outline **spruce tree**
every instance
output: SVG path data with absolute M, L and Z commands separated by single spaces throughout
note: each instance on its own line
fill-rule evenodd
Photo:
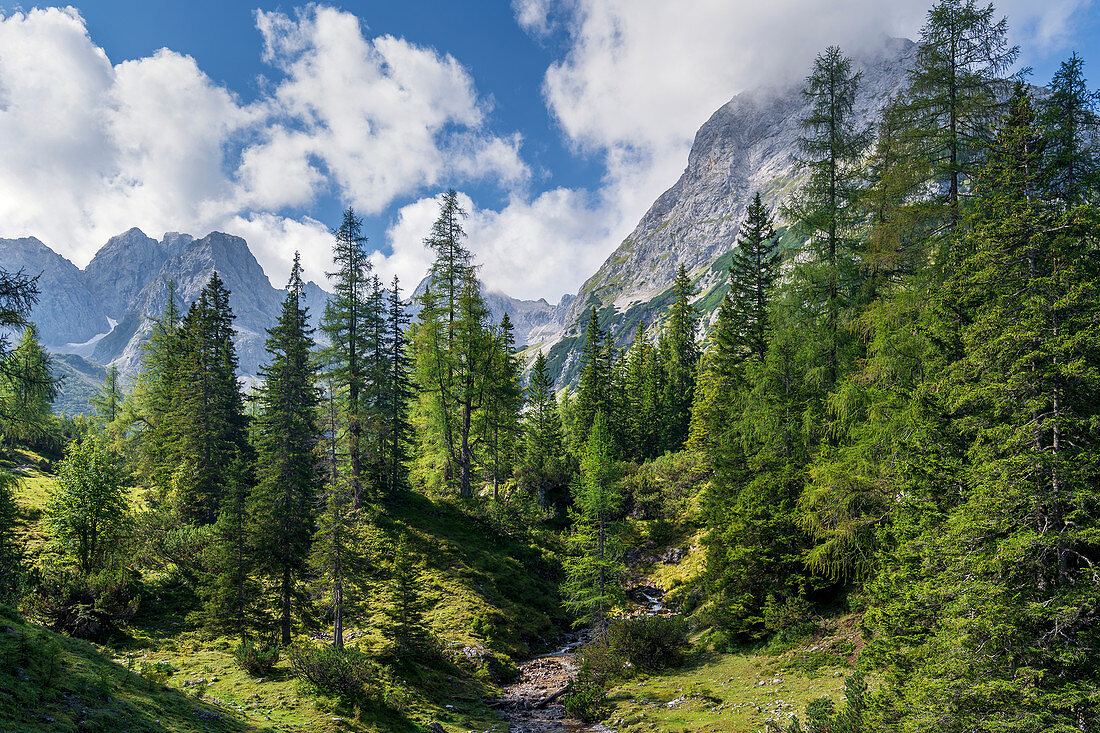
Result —
M 891 684 L 882 696 L 884 720 L 911 730 L 934 725 L 944 731 L 1043 730 L 1087 729 L 1098 722 L 1091 695 L 1100 673 L 1089 651 L 1097 642 L 1094 603 L 1098 587 L 1093 530 L 1100 505 L 1097 483 L 1096 393 L 1100 348 L 1092 318 L 1096 311 L 1099 273 L 1091 253 L 1097 234 L 1093 220 L 1070 215 L 1043 193 L 1042 140 L 1031 101 L 1021 88 L 975 182 L 975 204 L 966 241 L 968 255 L 951 282 L 963 311 L 962 356 L 939 375 L 930 387 L 948 393 L 954 421 L 967 442 L 964 461 L 957 464 L 949 486 L 960 493 L 942 515 L 918 518 L 918 530 L 899 546 L 872 593 L 880 605 L 871 619 L 878 640 L 870 651 L 887 672 Z
M 738 336 L 746 353 L 761 363 L 766 356 L 770 326 L 769 304 L 772 290 L 779 274 L 779 268 L 782 260 L 770 215 L 757 192 L 748 210 L 739 232 L 730 270 L 730 298 L 734 317 L 738 325 Z
M 1100 93 L 1089 90 L 1083 72 L 1083 60 L 1075 53 L 1060 65 L 1050 84 L 1050 94 L 1042 105 L 1041 119 L 1044 139 L 1046 178 L 1045 185 L 1052 194 L 1069 206 L 1095 200 L 1096 189 L 1100 182 L 1100 158 L 1092 142 L 1100 125 L 1100 116 L 1096 111 Z
M 233 465 L 246 465 L 249 454 L 242 394 L 236 373 L 238 363 L 233 339 L 233 315 L 229 305 L 229 293 L 215 271 L 183 319 L 180 329 L 179 353 L 170 412 L 164 420 L 169 431 L 166 454 L 175 467 L 171 477 L 176 503 L 183 519 L 201 524 L 212 524 L 218 515 L 220 499 L 227 494 Z
M 633 343 L 625 356 L 622 376 L 625 408 L 622 417 L 626 435 L 623 443 L 625 457 L 639 462 L 656 457 L 662 446 L 660 430 L 663 404 L 661 364 L 656 350 L 649 339 L 644 324 L 639 324 Z
M 394 645 L 394 654 L 400 656 L 423 651 L 428 643 L 429 633 L 423 615 L 425 606 L 421 590 L 422 580 L 419 569 L 419 557 L 414 553 L 406 533 L 402 533 L 394 547 L 389 580 L 389 601 L 385 608 L 385 623 L 383 632 Z
M 515 353 L 514 330 L 509 317 L 506 312 L 493 334 L 492 363 L 488 365 L 490 376 L 481 423 L 481 429 L 488 454 L 487 461 L 492 482 L 494 501 L 498 498 L 499 484 L 513 473 L 520 435 L 520 414 L 522 407 L 523 390 L 520 385 L 520 365 Z
M 572 408 L 574 412 L 572 429 L 570 435 L 574 455 L 581 455 L 588 440 L 588 434 L 597 414 L 608 414 L 611 410 L 611 370 L 609 336 L 600 328 L 595 308 L 591 307 L 586 327 L 585 344 L 579 359 L 580 363 L 576 397 Z
M 361 507 L 365 490 L 364 481 L 364 407 L 374 355 L 370 353 L 371 322 L 379 315 L 371 307 L 372 288 L 371 265 L 365 249 L 366 239 L 362 234 L 362 222 L 349 207 L 344 212 L 340 227 L 334 232 L 333 261 L 337 269 L 327 275 L 334 280 L 333 295 L 326 305 L 320 326 L 331 343 L 325 353 L 327 372 L 335 384 L 347 425 L 346 435 L 347 453 L 350 464 L 349 478 L 355 506 Z
M 412 431 L 408 417 L 409 402 L 415 392 L 410 378 L 411 364 L 408 351 L 409 345 L 405 331 L 410 319 L 400 298 L 399 279 L 394 276 L 387 300 L 385 330 L 385 372 L 381 398 L 381 408 L 384 422 L 383 435 L 383 462 L 385 466 L 385 496 L 392 497 L 408 486 L 408 476 L 409 448 L 412 441 Z
M 319 400 L 311 351 L 313 344 L 307 311 L 302 301 L 301 269 L 296 255 L 278 324 L 270 330 L 266 346 L 271 361 L 260 370 L 264 381 L 259 394 L 259 410 L 254 431 L 257 456 L 256 474 L 258 482 L 249 502 L 257 569 L 278 587 L 277 620 L 282 644 L 289 645 L 296 611 L 300 614 L 307 601 L 304 585 L 314 527 L 314 504 L 320 479 L 316 447 L 318 434 L 317 413 Z
M 528 408 L 524 425 L 525 447 L 523 462 L 520 472 L 522 482 L 534 493 L 542 506 L 564 506 L 569 497 L 560 495 L 567 486 L 566 467 L 563 430 L 552 377 L 544 354 L 540 351 L 534 362 L 527 387 L 527 402 Z
M 693 284 L 684 267 L 681 263 L 672 288 L 673 301 L 662 337 L 661 359 L 666 373 L 663 411 L 665 415 L 664 440 L 662 448 L 668 450 L 681 450 L 688 437 L 691 407 L 693 402 L 699 355 L 696 339 L 699 322 L 698 310 L 691 303 Z
M 610 612 L 625 599 L 621 578 L 626 573 L 621 557 L 621 545 L 617 521 L 622 508 L 623 496 L 617 483 L 618 471 L 613 459 L 613 440 L 602 413 L 597 413 L 588 437 L 579 476 L 574 478 L 572 489 L 576 512 L 572 514 L 573 528 L 569 541 L 572 554 L 564 560 L 566 606 L 576 614 L 578 623 L 592 624 L 601 635 L 605 633 Z

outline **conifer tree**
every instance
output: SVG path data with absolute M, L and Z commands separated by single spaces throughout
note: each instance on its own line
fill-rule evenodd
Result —
M 206 569 L 199 592 L 203 602 L 200 617 L 205 628 L 212 633 L 224 632 L 244 636 L 255 621 L 255 599 L 259 591 L 258 584 L 253 576 L 254 558 L 251 546 L 249 504 L 252 473 L 247 456 L 238 455 L 227 473 L 226 492 L 221 498 L 218 515 L 213 527 L 213 534 L 205 562 Z
M 663 448 L 670 450 L 680 450 L 687 440 L 698 366 L 699 352 L 696 340 L 699 321 L 698 311 L 690 302 L 693 291 L 693 284 L 684 267 L 681 263 L 672 288 L 673 301 L 662 337 L 661 360 L 667 375 L 664 381 L 665 390 L 663 410 L 666 416 Z
M 402 533 L 393 551 L 393 559 L 390 570 L 389 601 L 385 609 L 385 620 L 384 633 L 393 642 L 396 656 L 424 650 L 428 640 L 428 630 L 423 616 L 424 603 L 421 591 L 422 582 L 419 570 L 419 559 L 412 549 L 407 534 Z
M 1097 642 L 1093 608 L 1098 586 L 1095 542 L 1090 538 L 1100 504 L 1096 489 L 1097 439 L 1094 429 L 1099 346 L 1091 319 L 1097 308 L 1098 270 L 1090 252 L 1098 234 L 1091 219 L 1077 219 L 1042 195 L 1042 139 L 1031 102 L 1020 86 L 975 185 L 975 205 L 966 244 L 970 254 L 952 279 L 960 307 L 965 310 L 962 357 L 945 369 L 929 388 L 949 392 L 953 418 L 967 442 L 965 461 L 956 465 L 952 483 L 960 495 L 945 508 L 943 521 L 924 515 L 918 530 L 899 545 L 873 594 L 881 605 L 872 618 L 878 640 L 870 652 L 887 670 L 891 684 L 882 696 L 884 720 L 912 729 L 934 725 L 945 731 L 986 731 L 1007 729 L 1086 730 L 1098 721 L 1090 694 L 1100 675 L 1088 650 Z
M 544 354 L 540 351 L 536 358 L 531 372 L 527 389 L 527 399 L 528 409 L 525 422 L 525 450 L 521 474 L 522 480 L 537 497 L 542 506 L 564 506 L 567 497 L 558 495 L 567 485 L 563 430 L 552 377 Z
M 588 434 L 597 414 L 608 414 L 611 410 L 611 368 L 610 355 L 609 336 L 600 328 L 595 308 L 592 306 L 586 328 L 585 344 L 580 357 L 579 376 L 575 401 L 573 405 L 573 428 L 570 434 L 574 455 L 581 455 L 588 440 Z
M 520 435 L 520 413 L 522 406 L 523 391 L 520 385 L 520 365 L 515 353 L 514 330 L 509 317 L 505 312 L 493 335 L 492 360 L 488 367 L 491 376 L 487 389 L 485 408 L 482 413 L 481 428 L 488 454 L 487 461 L 492 482 L 494 500 L 498 498 L 499 484 L 513 472 Z
M 844 334 L 842 316 L 852 305 L 858 282 L 858 272 L 855 261 L 857 226 L 862 218 L 857 203 L 863 184 L 859 163 L 868 142 L 867 130 L 855 128 L 853 106 L 861 75 L 851 71 L 851 61 L 834 45 L 818 56 L 802 94 L 812 104 L 810 114 L 801 121 L 804 133 L 799 139 L 800 156 L 796 168 L 806 175 L 806 181 L 784 208 L 785 214 L 799 232 L 809 237 L 814 259 L 801 273 L 808 289 L 807 300 L 821 303 L 820 338 L 824 364 L 821 380 L 825 390 L 831 389 L 840 376 Z
M 316 454 L 318 396 L 311 353 L 313 345 L 307 311 L 302 301 L 301 269 L 296 255 L 278 324 L 270 330 L 266 347 L 271 361 L 260 370 L 264 381 L 259 393 L 259 412 L 254 430 L 257 455 L 257 484 L 250 501 L 257 568 L 276 584 L 280 595 L 276 605 L 282 645 L 290 643 L 295 610 L 301 612 L 306 600 L 303 586 L 314 528 L 314 504 L 320 479 Z
M 622 507 L 623 497 L 617 483 L 617 468 L 612 457 L 614 444 L 602 414 L 597 412 L 586 444 L 579 477 L 575 477 L 572 489 L 576 512 L 571 515 L 574 523 L 569 545 L 574 553 L 564 560 L 566 606 L 577 614 L 578 623 L 591 623 L 601 634 L 605 632 L 610 611 L 625 599 L 621 578 L 626 568 L 622 562 L 617 520 Z
M 921 33 L 915 65 L 911 71 L 906 112 L 916 149 L 923 160 L 930 163 L 931 181 L 946 187 L 943 219 L 952 230 L 961 220 L 960 200 L 967 182 L 981 163 L 981 156 L 1003 107 L 998 98 L 998 80 L 1016 60 L 1019 48 L 1007 44 L 1007 20 L 996 19 L 993 4 L 981 7 L 972 0 L 940 0 L 929 12 Z
M 429 274 L 429 285 L 420 298 L 422 309 L 411 340 L 413 344 L 415 379 L 421 391 L 417 408 L 424 430 L 418 430 L 418 458 L 425 476 L 441 475 L 444 487 L 457 489 L 462 498 L 472 498 L 478 437 L 474 429 L 478 413 L 485 405 L 491 382 L 490 366 L 493 362 L 494 338 L 488 326 L 489 311 L 484 302 L 469 252 L 462 244 L 463 232 L 460 221 L 465 215 L 457 200 L 457 194 L 452 190 L 442 196 L 439 216 L 424 243 L 437 254 Z
M 118 372 L 117 368 L 112 365 L 107 367 L 103 384 L 99 392 L 89 401 L 96 410 L 98 419 L 105 425 L 113 422 L 118 417 L 124 398 L 119 385 Z
M 381 406 L 384 421 L 383 438 L 383 461 L 385 468 L 385 495 L 392 497 L 407 486 L 408 478 L 409 445 L 412 441 L 412 430 L 408 418 L 408 406 L 414 392 L 410 376 L 411 366 L 408 350 L 409 346 L 405 331 L 410 319 L 406 313 L 400 297 L 399 281 L 396 275 L 392 282 L 387 301 L 385 331 L 385 376 L 382 389 Z
M 332 297 L 326 305 L 320 326 L 331 343 L 325 354 L 328 373 L 335 384 L 347 425 L 346 435 L 347 453 L 350 464 L 349 478 L 355 506 L 360 508 L 366 489 L 363 451 L 364 425 L 364 401 L 367 395 L 373 356 L 370 352 L 369 341 L 374 320 L 379 314 L 371 308 L 372 288 L 371 265 L 365 249 L 366 239 L 362 234 L 362 222 L 350 207 L 344 213 L 340 227 L 334 232 L 333 259 L 337 271 L 326 274 L 334 280 Z
M 236 373 L 238 363 L 233 339 L 233 315 L 229 305 L 229 293 L 215 271 L 183 320 L 180 331 L 179 358 L 170 413 L 166 420 L 171 433 L 167 452 L 176 465 L 172 478 L 176 501 L 183 519 L 201 524 L 212 524 L 217 516 L 221 497 L 228 493 L 231 469 L 235 465 L 246 465 L 249 454 L 242 394 Z
M 36 381 L 33 374 L 27 374 L 18 368 L 18 363 L 10 360 L 9 336 L 19 329 L 29 326 L 28 314 L 37 301 L 36 281 L 20 272 L 12 273 L 0 266 L 0 392 L 18 391 L 23 383 Z M 14 494 L 18 479 L 4 468 L 0 468 L 0 602 L 13 602 L 20 589 L 23 573 L 22 543 L 14 530 L 17 513 Z M 15 416 L 7 400 L 0 398 L 0 426 L 9 423 Z
M 1083 71 L 1083 60 L 1075 53 L 1060 65 L 1050 84 L 1050 94 L 1043 104 L 1041 117 L 1047 172 L 1045 185 L 1051 193 L 1069 206 L 1095 200 L 1096 189 L 1100 182 L 1100 158 L 1092 142 L 1100 125 L 1100 116 L 1096 111 L 1100 93 L 1088 90 Z
M 42 346 L 38 338 L 37 329 L 31 324 L 24 328 L 19 343 L 8 356 L 3 370 L 8 377 L 0 386 L 0 401 L 5 419 L 0 428 L 7 437 L 33 444 L 44 437 L 49 429 L 52 402 L 59 392 L 60 382 L 51 372 L 52 359 Z
M 168 281 L 164 307 L 160 316 L 151 318 L 152 324 L 149 337 L 142 347 L 142 366 L 132 393 L 124 403 L 124 421 L 137 427 L 135 433 L 138 453 L 136 476 L 143 477 L 151 485 L 159 488 L 162 494 L 168 491 L 175 466 L 174 461 L 176 440 L 171 418 L 174 397 L 180 377 L 180 361 L 182 349 L 181 317 L 176 300 L 176 289 L 174 281 Z
M 746 217 L 740 229 L 730 271 L 730 298 L 734 317 L 738 325 L 740 340 L 745 353 L 762 363 L 766 356 L 770 326 L 769 308 L 771 292 L 779 273 L 781 258 L 770 215 L 757 192 L 748 209 Z
M 626 355 L 622 376 L 625 406 L 623 417 L 626 436 L 624 443 L 624 455 L 632 460 L 641 461 L 656 457 L 662 445 L 660 432 L 663 403 L 661 366 L 656 349 L 649 339 L 644 324 L 639 324 L 634 340 Z

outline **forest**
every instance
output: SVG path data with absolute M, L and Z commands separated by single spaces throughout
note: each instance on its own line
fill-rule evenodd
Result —
M 140 374 L 130 383 L 111 368 L 89 419 L 52 414 L 58 383 L 27 314 L 38 294 L 33 274 L 0 270 L 0 466 L 0 620 L 21 642 L 0 657 L 0 729 L 37 730 L 25 710 L 63 697 L 53 660 L 61 647 L 41 629 L 92 642 L 108 656 L 131 654 L 149 626 L 200 649 L 218 647 L 253 679 L 285 674 L 307 695 L 331 700 L 334 721 L 358 716 L 366 730 L 431 730 L 418 695 L 489 701 L 525 657 L 547 649 L 572 628 L 585 631 L 576 671 L 561 698 L 569 716 L 591 723 L 612 717 L 618 685 L 638 674 L 659 676 L 702 654 L 747 653 L 815 638 L 824 618 L 855 618 L 857 649 L 831 697 L 810 695 L 769 731 L 840 733 L 883 731 L 1100 731 L 1100 218 L 1099 95 L 1087 86 L 1083 59 L 1074 53 L 1048 82 L 1018 70 L 1006 18 L 972 0 L 941 0 L 928 11 L 906 90 L 890 100 L 871 129 L 857 126 L 853 103 L 862 78 L 837 46 L 820 52 L 802 92 L 812 111 L 801 123 L 796 187 L 782 206 L 770 211 L 758 192 L 740 228 L 725 297 L 710 323 L 693 306 L 697 283 L 681 264 L 662 317 L 639 327 L 625 351 L 592 307 L 575 384 L 556 384 L 543 352 L 518 348 L 508 316 L 492 321 L 465 236 L 458 194 L 448 190 L 424 242 L 435 257 L 412 318 L 399 282 L 383 283 L 372 270 L 360 218 L 349 208 L 333 232 L 330 296 L 315 333 L 302 300 L 301 266 L 291 262 L 280 318 L 267 330 L 267 363 L 255 385 L 238 379 L 229 294 L 216 272 L 186 310 L 172 293 L 153 323 Z M 668 596 L 673 613 L 646 617 L 631 598 L 637 519 L 672 527 L 686 511 L 698 528 L 699 573 Z M 33 513 L 22 502 L 31 469 L 52 480 Z M 130 675 L 163 686 L 172 669 L 142 662 Z M 456 634 L 485 653 L 473 666 L 446 643 Z M 477 586 L 495 582 L 467 604 L 440 576 Z M 453 559 L 465 542 L 488 558 L 471 568 Z M 104 698 L 132 683 L 101 671 Z M 226 714 L 209 724 L 251 731 Z

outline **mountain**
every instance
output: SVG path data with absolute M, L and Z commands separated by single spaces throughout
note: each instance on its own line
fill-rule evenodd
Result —
M 82 270 L 35 238 L 0 239 L 0 260 L 6 270 L 23 272 L 38 279 L 39 301 L 31 315 L 48 350 L 66 357 L 57 359 L 57 369 L 73 383 L 66 409 L 78 402 L 79 385 L 101 373 L 103 364 L 115 364 L 125 376 L 132 376 L 140 369 L 141 347 L 151 328 L 151 319 L 163 312 L 170 282 L 175 282 L 178 303 L 184 311 L 197 297 L 215 269 L 231 292 L 230 303 L 235 315 L 236 342 L 242 376 L 254 378 L 265 359 L 266 329 L 276 322 L 284 291 L 274 288 L 242 238 L 215 231 L 199 239 L 187 234 L 169 232 L 159 242 L 135 228 L 111 238 Z M 318 284 L 309 281 L 304 290 L 314 326 L 319 321 L 328 295 Z
M 99 300 L 86 286 L 82 273 L 72 262 L 58 254 L 34 237 L 16 239 L 0 239 L 0 262 L 9 271 L 23 271 L 26 275 L 37 278 L 39 294 L 38 301 L 31 313 L 31 320 L 37 324 L 41 341 L 53 349 L 63 348 L 68 344 L 86 342 L 109 327 L 106 313 Z
M 575 378 L 576 356 L 583 341 L 584 321 L 590 308 L 595 307 L 605 328 L 609 328 L 621 346 L 628 342 L 639 322 L 658 323 L 670 304 L 670 287 L 680 264 L 686 267 L 696 284 L 696 305 L 708 321 L 727 290 L 726 276 L 739 227 L 754 191 L 760 191 L 766 204 L 775 211 L 800 182 L 794 166 L 802 121 L 810 109 L 801 92 L 801 84 L 757 89 L 739 94 L 715 112 L 696 133 L 685 170 L 677 182 L 656 200 L 632 232 L 583 285 L 566 310 L 560 330 L 529 341 L 532 349 L 548 350 L 550 366 L 557 373 L 559 386 Z M 854 111 L 859 124 L 873 125 L 888 99 L 905 86 L 917 46 L 907 39 L 887 39 L 879 49 L 853 59 L 853 70 L 863 73 Z M 791 247 L 797 243 L 789 240 L 780 243 Z

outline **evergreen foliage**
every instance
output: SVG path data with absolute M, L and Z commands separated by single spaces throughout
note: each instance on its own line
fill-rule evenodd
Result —
M 567 605 L 577 615 L 577 623 L 591 624 L 604 634 L 612 610 L 626 599 L 621 579 L 626 570 L 622 562 L 617 522 L 622 506 L 623 498 L 617 482 L 618 469 L 613 459 L 613 441 L 601 412 L 596 414 L 581 463 L 579 477 L 575 478 L 571 488 L 576 512 L 572 513 L 573 529 L 569 540 L 573 554 L 564 559 L 565 579 L 563 586 Z
M 253 429 L 257 456 L 256 469 L 257 483 L 249 502 L 257 571 L 275 585 L 279 596 L 275 605 L 281 644 L 290 645 L 295 616 L 300 617 L 309 600 L 304 585 L 314 528 L 313 510 L 320 479 L 318 460 L 315 450 L 318 433 L 318 394 L 311 351 L 313 344 L 307 311 L 301 300 L 302 285 L 300 264 L 296 255 L 278 324 L 270 330 L 266 347 L 271 361 L 261 370 L 264 381 L 259 393 L 259 412 Z

